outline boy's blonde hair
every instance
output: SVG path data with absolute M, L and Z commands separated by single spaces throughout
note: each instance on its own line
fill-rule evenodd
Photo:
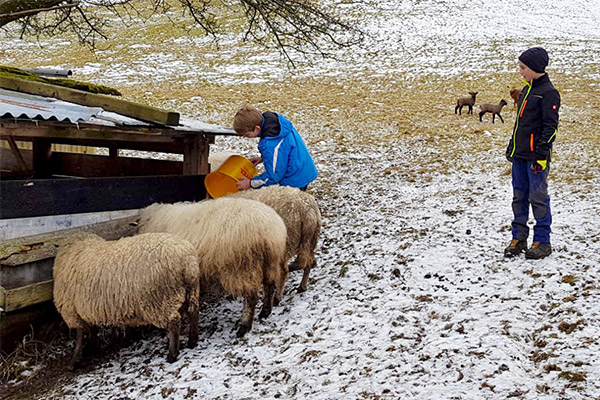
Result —
M 260 111 L 251 105 L 245 104 L 237 112 L 234 118 L 233 124 L 233 128 L 237 134 L 241 135 L 246 132 L 254 130 L 257 125 L 259 126 L 262 122 L 262 115 Z

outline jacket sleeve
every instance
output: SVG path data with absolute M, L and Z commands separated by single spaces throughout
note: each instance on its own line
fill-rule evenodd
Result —
M 539 159 L 548 159 L 551 145 L 555 139 L 558 130 L 560 99 L 559 91 L 553 90 L 545 95 L 542 101 L 542 135 L 539 144 L 536 149 L 536 157 Z
M 287 170 L 290 151 L 290 146 L 289 139 L 283 138 L 276 141 L 274 147 L 266 146 L 261 153 L 265 170 L 263 173 L 255 177 L 251 181 L 251 186 L 254 188 L 273 185 L 279 183 L 283 178 Z

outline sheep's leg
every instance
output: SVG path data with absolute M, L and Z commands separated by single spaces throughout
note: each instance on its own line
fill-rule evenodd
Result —
M 283 295 L 283 291 L 289 275 L 289 268 L 286 262 L 284 262 L 282 266 L 282 272 L 281 277 L 277 285 L 276 291 L 273 300 L 273 305 L 277 307 L 280 303 L 282 299 Z
M 169 351 L 167 357 L 167 362 L 172 363 L 176 361 L 179 355 L 179 345 L 180 329 L 181 321 L 179 317 L 178 319 L 171 321 L 168 325 L 167 330 L 168 328 L 169 346 Z
M 296 259 L 290 263 L 289 263 L 288 267 L 288 271 L 291 272 L 296 271 L 302 269 L 299 261 L 299 257 L 296 257 Z
M 198 340 L 198 329 L 199 311 L 199 307 L 197 302 L 191 301 L 187 310 L 189 325 L 188 343 L 187 348 L 193 348 L 197 346 Z
M 274 298 L 275 292 L 279 290 L 278 284 L 283 284 L 283 282 L 264 282 L 263 287 L 264 296 L 263 299 L 263 305 L 258 317 L 261 319 L 267 318 L 271 314 L 274 302 Z
M 457 114 L 459 109 L 460 105 L 457 105 L 455 108 L 455 114 Z
M 78 366 L 82 358 L 82 352 L 84 345 L 84 338 L 87 328 L 85 325 L 79 328 L 76 328 L 76 344 L 73 356 L 67 368 L 72 371 Z
M 495 115 L 497 114 L 493 113 L 492 114 L 492 122 L 494 125 L 495 121 Z
M 498 117 L 499 117 L 502 123 L 504 123 L 504 121 L 501 115 L 499 114 L 501 113 L 498 113 Z
M 305 266 L 302 280 L 297 290 L 298 294 L 306 291 L 308 287 L 309 277 L 310 272 L 312 268 L 316 265 L 316 262 L 311 263 L 313 264 L 308 264 Z
M 482 120 L 482 116 L 486 113 L 482 111 L 482 112 L 479 113 L 479 118 L 480 122 L 484 122 Z
M 87 353 L 91 353 L 94 354 L 99 352 L 99 343 L 98 336 L 99 328 L 94 326 L 89 328 L 89 352 Z
M 469 105 L 468 108 L 468 114 L 473 114 L 473 106 Z
M 258 297 L 257 293 L 252 293 L 244 296 L 244 304 L 242 312 L 242 317 L 239 328 L 236 334 L 238 337 L 242 337 L 251 329 L 256 305 L 258 301 Z

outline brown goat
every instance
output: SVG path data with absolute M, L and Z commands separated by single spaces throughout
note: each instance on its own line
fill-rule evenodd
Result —
M 496 114 L 504 124 L 503 117 L 499 114 L 504 106 L 507 105 L 507 101 L 503 99 L 498 103 L 500 104 L 484 104 L 480 106 L 481 110 L 479 113 L 479 119 L 482 123 L 482 116 L 486 114 L 487 112 L 491 112 L 492 114 L 492 123 L 494 123 Z
M 469 93 L 471 97 L 458 98 L 457 100 L 457 104 L 455 108 L 455 114 L 457 114 L 457 110 L 459 115 L 462 115 L 462 107 L 466 105 L 467 107 L 468 105 L 468 114 L 473 114 L 473 107 L 475 103 L 478 92 L 469 92 Z
M 513 87 L 508 87 L 510 88 L 510 92 L 509 92 L 511 97 L 514 101 L 514 107 L 516 108 L 518 104 L 520 96 L 521 91 Z

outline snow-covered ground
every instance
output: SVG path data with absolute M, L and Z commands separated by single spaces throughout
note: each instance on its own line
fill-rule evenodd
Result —
M 309 190 L 321 205 L 324 222 L 318 258 L 307 293 L 296 294 L 301 273 L 292 273 L 283 302 L 266 321 L 257 321 L 244 339 L 236 339 L 234 327 L 240 316 L 241 301 L 225 300 L 203 304 L 200 342 L 196 349 L 183 349 L 179 362 L 166 364 L 166 338 L 161 334 L 116 353 L 112 359 L 43 397 L 72 399 L 149 398 L 255 399 L 260 398 L 368 399 L 600 399 L 600 177 L 599 138 L 600 29 L 600 2 L 583 0 L 534 2 L 478 0 L 414 1 L 374 1 L 370 4 L 340 2 L 352 13 L 362 9 L 365 30 L 371 34 L 365 47 L 344 53 L 344 61 L 323 61 L 291 71 L 282 66 L 276 53 L 228 59 L 229 46 L 211 60 L 193 54 L 150 54 L 157 62 L 141 57 L 131 65 L 104 64 L 102 60 L 88 63 L 83 72 L 110 84 L 128 86 L 147 79 L 148 72 L 160 82 L 168 66 L 171 79 L 214 79 L 235 94 L 236 85 L 278 82 L 312 76 L 330 84 L 329 78 L 383 81 L 358 100 L 354 113 L 374 115 L 384 106 L 386 117 L 354 122 L 345 109 L 330 101 L 320 109 L 298 99 L 292 119 L 307 140 L 321 174 Z M 481 124 L 472 116 L 454 116 L 452 101 L 443 85 L 455 78 L 467 81 L 459 90 L 485 85 L 487 75 L 499 74 L 516 82 L 516 56 L 527 47 L 541 44 L 551 52 L 550 76 L 561 76 L 556 85 L 564 91 L 560 133 L 557 141 L 550 188 L 553 213 L 553 254 L 544 260 L 506 259 L 501 254 L 510 239 L 511 189 L 504 153 L 514 112 L 509 106 L 503 111 L 506 124 Z M 395 84 L 416 93 L 439 83 L 439 93 L 431 92 L 416 105 L 400 95 L 401 102 L 395 105 L 385 92 Z M 231 150 L 246 154 L 252 152 L 256 142 L 238 138 L 218 139 L 215 150 Z M 201 97 L 177 102 L 191 110 L 205 107 Z M 230 121 L 231 110 L 211 113 L 215 120 Z M 573 87 L 585 88 L 586 101 L 580 100 Z M 10 61 L 8 46 L 0 42 L 0 53 Z M 347 82 L 342 96 L 355 96 Z M 248 46 L 236 51 L 252 53 Z

